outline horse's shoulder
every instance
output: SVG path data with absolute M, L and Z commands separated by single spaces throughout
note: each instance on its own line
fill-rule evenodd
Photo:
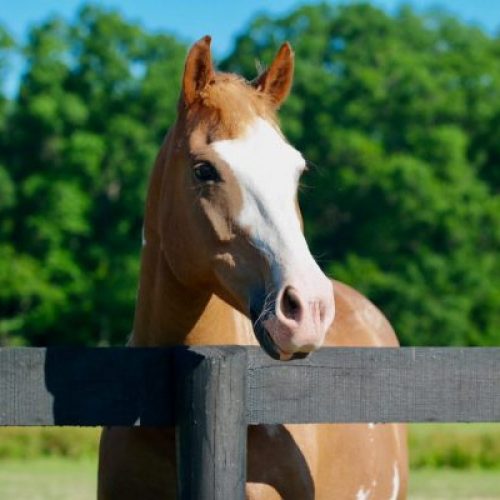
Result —
M 337 346 L 398 346 L 399 343 L 393 328 L 385 316 L 369 299 L 353 288 L 339 281 L 333 281 L 336 312 L 334 321 L 328 333 L 326 345 Z

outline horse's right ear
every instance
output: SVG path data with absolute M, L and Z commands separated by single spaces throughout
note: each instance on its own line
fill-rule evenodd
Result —
M 199 94 L 213 78 L 214 72 L 210 47 L 211 37 L 207 35 L 194 44 L 191 48 L 186 59 L 182 91 L 184 99 L 187 105 L 191 105 L 195 101 Z

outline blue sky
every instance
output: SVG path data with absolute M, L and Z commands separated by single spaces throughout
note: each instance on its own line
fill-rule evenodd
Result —
M 165 0 L 161 2 L 150 0 L 109 0 L 96 3 L 118 8 L 127 18 L 137 20 L 150 29 L 171 31 L 188 41 L 192 41 L 208 33 L 212 34 L 214 50 L 219 56 L 223 56 L 230 48 L 234 35 L 243 30 L 251 18 L 257 13 L 262 11 L 274 14 L 285 14 L 301 3 L 312 3 L 293 0 L 249 0 L 245 1 L 231 0 L 193 0 L 179 1 Z M 38 22 L 54 12 L 70 19 L 82 3 L 82 0 L 16 0 L 12 1 L 0 0 L 0 23 L 4 24 L 16 37 L 22 38 L 31 24 Z M 443 6 L 467 21 L 476 23 L 493 32 L 500 27 L 500 0 L 415 0 L 404 3 L 410 3 L 419 11 L 435 6 Z M 397 0 L 375 0 L 371 2 L 391 11 L 403 2 Z
M 160 2 L 152 0 L 107 0 L 94 3 L 117 8 L 129 19 L 138 21 L 148 29 L 172 32 L 188 42 L 193 41 L 206 34 L 211 34 L 213 38 L 212 46 L 216 56 L 223 57 L 230 50 L 234 37 L 245 28 L 251 18 L 261 11 L 276 15 L 285 14 L 300 4 L 313 2 L 290 0 L 248 0 L 244 1 L 232 0 L 188 0 L 182 1 L 164 0 Z M 0 0 L 0 21 L 16 38 L 21 40 L 25 37 L 31 24 L 37 23 L 54 13 L 69 19 L 73 17 L 83 0 L 4 0 Z M 500 0 L 416 0 L 404 2 L 400 0 L 372 0 L 374 4 L 380 6 L 389 11 L 394 11 L 401 3 L 409 3 L 419 11 L 438 6 L 443 7 L 467 21 L 478 25 L 491 32 L 496 32 L 500 27 Z M 21 71 L 17 62 L 6 86 L 9 94 L 15 86 L 15 74 Z M 346 1 L 338 2 L 334 3 L 349 3 Z

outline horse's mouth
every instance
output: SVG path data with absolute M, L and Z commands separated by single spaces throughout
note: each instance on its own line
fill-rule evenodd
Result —
M 306 358 L 309 354 L 308 352 L 285 352 L 278 346 L 265 326 L 266 320 L 268 320 L 273 313 L 269 313 L 274 309 L 274 304 L 268 304 L 267 312 L 262 313 L 265 309 L 265 293 L 262 293 L 254 295 L 254 299 L 250 304 L 249 311 L 255 335 L 262 349 L 273 359 L 281 361 L 287 361 Z
M 283 361 L 287 361 L 306 358 L 309 354 L 308 352 L 301 352 L 289 353 L 281 350 L 274 341 L 268 331 L 263 324 L 262 320 L 257 320 L 254 324 L 254 331 L 258 341 L 265 352 L 273 359 Z

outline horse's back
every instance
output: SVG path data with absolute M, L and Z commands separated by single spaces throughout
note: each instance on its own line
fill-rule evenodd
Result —
M 327 334 L 324 346 L 377 347 L 391 347 L 400 346 L 393 328 L 385 316 L 370 300 L 353 288 L 339 281 L 333 281 L 335 302 L 335 319 Z

